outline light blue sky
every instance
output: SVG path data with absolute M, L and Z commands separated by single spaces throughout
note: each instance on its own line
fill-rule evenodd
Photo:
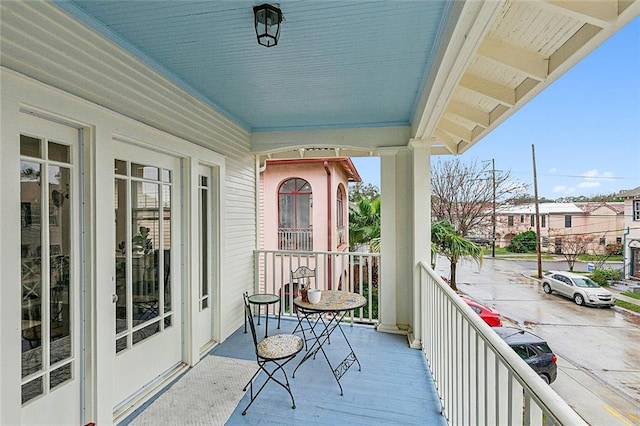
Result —
M 533 194 L 532 144 L 535 146 L 539 196 L 554 199 L 565 196 L 605 194 L 640 186 L 640 16 L 614 35 L 464 154 L 460 159 L 480 161 L 494 159 L 497 170 L 510 170 L 514 179 L 530 185 L 529 193 Z M 365 183 L 380 185 L 378 158 L 353 158 L 354 163 Z

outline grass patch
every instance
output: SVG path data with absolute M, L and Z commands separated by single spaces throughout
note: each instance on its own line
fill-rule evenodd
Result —
M 634 292 L 624 292 L 620 294 L 622 294 L 629 297 L 635 298 L 640 300 L 640 293 Z
M 639 313 L 640 313 L 640 305 L 635 304 L 620 300 L 616 300 L 615 303 L 616 305 L 634 312 Z
M 582 254 L 578 256 L 578 260 L 586 262 L 594 262 L 602 260 L 603 256 L 599 256 L 588 254 Z M 608 261 L 622 261 L 624 256 L 620 255 L 610 255 L 606 257 L 605 262 Z

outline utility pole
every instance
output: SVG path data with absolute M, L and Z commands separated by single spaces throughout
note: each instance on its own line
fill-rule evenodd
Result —
M 535 157 L 535 149 L 533 143 L 532 146 L 533 173 L 534 187 L 534 195 L 535 211 L 536 233 L 536 244 L 537 262 L 537 266 L 538 278 L 543 278 L 542 269 L 541 253 L 540 234 L 540 226 L 539 205 L 538 198 L 537 181 L 537 177 Z
M 493 195 L 492 218 L 492 257 L 495 258 L 496 233 L 496 192 L 495 159 L 492 159 L 492 177 Z

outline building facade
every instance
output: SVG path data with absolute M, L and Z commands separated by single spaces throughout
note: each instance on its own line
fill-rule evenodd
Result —
M 625 217 L 622 203 L 609 202 L 605 203 L 539 203 L 540 233 L 542 251 L 559 254 L 563 253 L 563 242 L 579 240 L 583 243 L 588 253 L 600 255 L 619 251 L 622 245 L 623 231 Z M 536 213 L 534 204 L 503 207 L 496 211 L 496 247 L 507 247 L 517 234 L 528 231 L 536 231 Z
M 635 280 L 640 280 L 640 187 L 621 192 L 621 196 L 624 200 L 624 210 L 625 224 L 623 240 L 624 272 L 625 278 Z

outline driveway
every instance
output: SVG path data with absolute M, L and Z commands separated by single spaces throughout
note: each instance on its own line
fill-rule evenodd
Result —
M 571 300 L 555 295 L 546 295 L 536 280 L 528 278 L 537 272 L 536 262 L 493 258 L 487 257 L 480 268 L 472 261 L 459 262 L 457 280 L 459 290 L 488 305 L 494 307 L 502 314 L 506 324 L 525 328 L 547 340 L 554 351 L 560 357 L 558 379 L 550 386 L 592 425 L 640 425 L 640 318 L 614 309 L 601 309 L 577 306 Z M 449 265 L 447 260 L 439 257 L 436 267 L 436 272 L 448 277 Z M 567 269 L 566 262 L 543 262 L 543 269 Z

